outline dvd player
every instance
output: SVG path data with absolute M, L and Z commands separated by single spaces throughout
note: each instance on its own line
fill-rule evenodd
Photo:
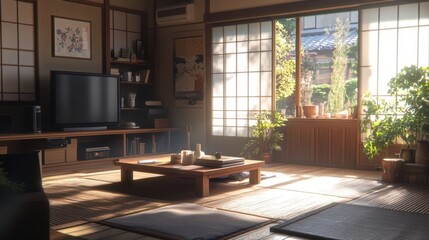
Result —
M 45 142 L 45 149 L 62 148 L 68 147 L 67 146 L 67 139 L 63 138 L 56 138 L 54 139 L 47 139 Z

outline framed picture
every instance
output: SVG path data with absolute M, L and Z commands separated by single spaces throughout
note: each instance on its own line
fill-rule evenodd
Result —
M 85 59 L 91 59 L 91 22 L 58 17 L 53 16 L 52 23 L 53 21 L 53 56 L 56 57 L 78 58 Z
M 203 107 L 204 89 L 204 52 L 203 37 L 192 37 L 190 38 L 185 38 L 175 39 L 174 44 L 174 81 L 176 104 L 177 107 Z

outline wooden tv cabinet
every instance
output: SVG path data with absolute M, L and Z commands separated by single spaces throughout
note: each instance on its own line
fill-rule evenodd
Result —
M 131 157 L 153 154 L 162 154 L 176 152 L 183 148 L 182 144 L 186 143 L 185 138 L 185 131 L 178 128 L 154 128 L 150 129 L 126 129 L 60 132 L 25 133 L 9 134 L 0 134 L 0 148 L 7 149 L 7 153 L 18 153 L 36 151 L 40 151 L 40 156 L 42 167 L 44 173 L 51 173 L 67 171 L 94 166 L 99 166 L 105 164 L 113 165 L 113 160 Z M 45 146 L 48 139 L 66 139 L 68 143 L 66 148 L 48 148 Z M 104 155 L 90 154 L 92 155 L 85 154 L 87 149 L 98 149 L 109 149 L 108 153 Z M 135 146 L 131 147 L 131 141 L 140 143 L 137 152 Z

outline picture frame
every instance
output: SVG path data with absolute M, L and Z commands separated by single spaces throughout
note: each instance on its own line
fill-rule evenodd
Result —
M 52 53 L 53 57 L 75 58 L 84 59 L 91 59 L 91 21 L 86 21 L 73 19 L 61 17 L 53 16 L 52 19 L 52 34 L 53 38 L 52 43 Z
M 197 108 L 203 106 L 204 94 L 204 84 L 205 79 L 204 72 L 204 42 L 202 36 L 195 36 L 197 37 L 179 38 L 174 40 L 174 57 L 173 61 L 174 65 L 174 89 L 175 103 L 176 107 L 186 107 Z

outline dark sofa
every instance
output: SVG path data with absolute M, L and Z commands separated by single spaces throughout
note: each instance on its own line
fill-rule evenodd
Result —
M 49 239 L 50 234 L 49 201 L 45 194 L 42 185 L 41 170 L 37 152 L 29 154 L 12 154 L 0 155 L 0 166 L 5 174 L 8 181 L 14 183 L 11 188 L 11 184 L 0 184 L 0 239 Z

